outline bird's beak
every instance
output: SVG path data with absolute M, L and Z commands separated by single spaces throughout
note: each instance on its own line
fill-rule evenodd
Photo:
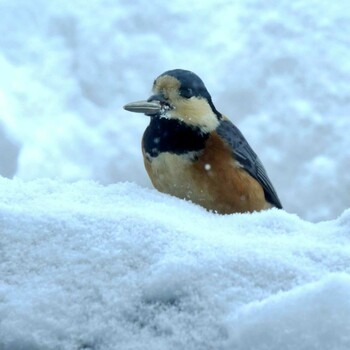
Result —
M 124 109 L 128 111 L 140 113 L 143 113 L 150 116 L 157 114 L 163 114 L 170 109 L 173 109 L 174 107 L 170 105 L 168 101 L 164 96 L 164 95 L 160 93 L 158 94 L 153 95 L 146 101 L 139 101 L 130 103 L 124 106 Z
M 126 104 L 123 108 L 128 111 L 133 112 L 139 113 L 143 113 L 147 115 L 151 115 L 156 114 L 160 112 L 162 107 L 160 101 L 153 100 L 151 101 L 139 101 L 133 102 Z

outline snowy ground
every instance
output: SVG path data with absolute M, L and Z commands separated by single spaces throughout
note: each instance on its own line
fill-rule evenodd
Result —
M 105 187 L 92 182 L 64 183 L 48 180 L 39 180 L 27 183 L 17 180 L 0 179 L 0 249 L 0 350 L 55 350 L 174 349 L 303 350 L 344 350 L 350 348 L 350 210 L 336 220 L 314 224 L 282 211 L 272 210 L 262 213 L 222 216 L 208 213 L 198 206 L 133 184 L 121 183 Z
M 24 179 L 47 177 L 71 180 L 91 179 L 106 184 L 121 181 L 133 181 L 143 186 L 149 185 L 141 160 L 140 141 L 147 120 L 141 116 L 134 116 L 122 110 L 121 106 L 128 102 L 148 97 L 153 79 L 163 71 L 174 68 L 191 69 L 203 78 L 219 110 L 229 116 L 242 130 L 264 162 L 286 209 L 299 214 L 302 218 L 315 221 L 335 218 L 350 206 L 350 99 L 350 13 L 347 1 L 301 0 L 263 1 L 259 0 L 235 1 L 192 1 L 190 7 L 185 0 L 168 1 L 82 0 L 0 0 L 0 147 L 0 174 L 7 176 L 16 175 Z

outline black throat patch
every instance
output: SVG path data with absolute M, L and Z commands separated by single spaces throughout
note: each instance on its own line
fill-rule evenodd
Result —
M 153 157 L 157 157 L 160 153 L 165 152 L 176 154 L 185 154 L 191 152 L 200 151 L 205 148 L 205 143 L 209 136 L 209 133 L 204 133 L 198 128 L 190 126 L 176 119 L 172 119 L 160 118 L 159 115 L 151 118 L 150 123 L 143 136 L 143 145 L 146 153 Z

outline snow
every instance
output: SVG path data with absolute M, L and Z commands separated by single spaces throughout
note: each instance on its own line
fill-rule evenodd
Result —
M 189 7 L 186 1 L 64 0 L 0 0 L 0 176 L 0 203 L 0 350 L 88 350 L 136 349 L 341 350 L 350 349 L 350 137 L 350 84 L 350 13 L 346 1 L 304 0 L 286 1 L 193 1 Z M 148 98 L 154 77 L 174 67 L 192 70 L 203 79 L 218 110 L 227 115 L 242 131 L 263 162 L 286 211 L 272 210 L 254 214 L 217 215 L 191 203 L 162 194 L 152 189 L 143 166 L 140 143 L 148 118 L 123 111 L 122 106 L 129 102 Z
M 0 349 L 8 350 L 75 349 L 258 349 L 349 349 L 350 342 L 350 210 L 345 211 L 337 220 L 314 223 L 304 221 L 295 215 L 277 209 L 250 214 L 217 215 L 191 203 L 130 183 L 122 183 L 106 186 L 90 181 L 68 183 L 50 179 L 42 179 L 27 182 L 2 178 L 0 182 Z
M 350 205 L 350 179 L 348 170 L 350 163 L 350 110 L 348 77 L 350 73 L 350 14 L 347 1 L 303 0 L 287 1 L 192 1 L 190 8 L 184 0 L 166 2 L 158 0 L 153 2 L 96 0 L 87 1 L 1 0 L 0 5 L 1 20 L 0 25 L 0 125 L 11 142 L 0 155 L 0 173 L 9 177 L 16 176 L 26 180 L 48 177 L 67 181 L 94 180 L 104 184 L 131 181 L 143 186 L 151 186 L 144 169 L 140 149 L 140 140 L 147 123 L 146 118 L 123 111 L 122 106 L 131 101 L 148 98 L 154 78 L 166 70 L 177 68 L 190 69 L 197 73 L 206 84 L 218 109 L 229 116 L 240 128 L 261 158 L 287 211 L 295 213 L 307 220 L 317 221 L 336 218 Z M 21 152 L 10 152 L 11 156 L 4 156 L 14 144 Z

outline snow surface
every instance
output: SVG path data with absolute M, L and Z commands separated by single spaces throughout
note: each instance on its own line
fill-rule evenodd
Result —
M 274 209 L 260 213 L 221 216 L 207 212 L 198 206 L 128 182 L 105 186 L 89 181 L 70 184 L 49 179 L 27 182 L 0 178 L 0 350 L 57 350 L 172 349 L 305 350 L 350 349 L 350 210 L 345 211 L 337 220 L 317 223 L 304 222 L 295 215 Z
M 91 179 L 106 184 L 122 181 L 133 181 L 143 186 L 150 186 L 141 160 L 140 139 L 148 119 L 123 111 L 121 106 L 128 102 L 148 97 L 153 79 L 165 70 L 176 68 L 191 69 L 203 78 L 218 109 L 229 116 L 239 126 L 263 161 L 286 209 L 312 221 L 334 218 L 350 206 L 350 83 L 350 13 L 347 1 L 303 0 L 192 1 L 190 7 L 186 0 L 164 1 L 88 0 L 0 0 L 0 128 L 4 133 L 0 132 L 0 174 L 28 179 L 47 177 L 71 180 Z M 8 141 L 2 146 L 3 133 Z

